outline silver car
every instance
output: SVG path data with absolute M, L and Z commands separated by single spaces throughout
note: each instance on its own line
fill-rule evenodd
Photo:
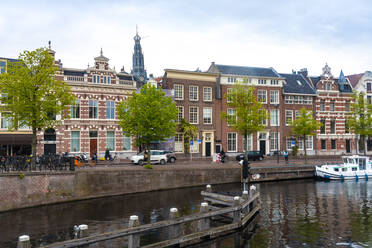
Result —
M 162 165 L 166 163 L 167 161 L 167 155 L 164 151 L 156 150 L 151 150 L 150 157 L 150 162 L 153 163 L 158 163 Z M 132 163 L 142 165 L 145 163 L 144 158 L 144 152 L 139 153 L 139 154 L 131 156 L 130 159 Z

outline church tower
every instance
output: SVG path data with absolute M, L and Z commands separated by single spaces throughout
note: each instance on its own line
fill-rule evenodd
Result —
M 141 38 L 138 34 L 138 29 L 136 30 L 136 34 L 134 37 L 134 41 L 135 41 L 132 65 L 132 69 L 131 73 L 135 78 L 142 85 L 146 82 L 147 78 L 147 74 L 145 69 L 144 68 L 144 58 L 140 42 Z

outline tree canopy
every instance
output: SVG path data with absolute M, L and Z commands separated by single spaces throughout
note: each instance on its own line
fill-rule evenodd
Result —
M 154 141 L 165 141 L 166 139 L 175 135 L 177 125 L 176 120 L 178 111 L 176 105 L 170 97 L 166 97 L 164 91 L 148 84 L 146 84 L 141 89 L 139 93 L 135 93 L 124 101 L 119 104 L 118 111 L 119 122 L 123 132 L 124 132 L 131 136 L 135 136 L 136 138 L 135 142 L 137 147 L 144 144 L 146 151 L 150 151 L 150 143 Z
M 348 113 L 347 118 L 347 125 L 355 134 L 359 134 L 363 145 L 364 154 L 366 154 L 365 139 L 367 136 L 372 137 L 372 104 L 368 102 L 368 101 L 365 97 L 365 93 L 361 92 L 360 93 L 354 92 L 353 99 L 355 100 L 351 106 L 351 112 Z
M 226 95 L 227 105 L 230 110 L 221 113 L 221 117 L 225 120 L 230 127 L 244 136 L 245 140 L 247 140 L 247 136 L 256 132 L 260 131 L 264 129 L 263 121 L 267 118 L 267 113 L 262 107 L 262 103 L 258 100 L 256 98 L 255 92 L 256 90 L 254 86 L 250 86 L 243 82 L 237 82 Z M 245 146 L 244 149 L 247 153 Z
M 68 116 L 63 114 L 68 105 L 73 104 L 75 98 L 71 93 L 70 87 L 66 83 L 55 79 L 58 68 L 55 64 L 54 58 L 49 52 L 48 48 L 40 48 L 33 51 L 25 51 L 19 55 L 18 61 L 9 63 L 7 69 L 7 73 L 0 74 L 0 91 L 2 94 L 1 102 L 4 104 L 1 108 L 2 114 L 10 119 L 9 130 L 15 130 L 21 127 L 31 127 L 33 134 L 32 149 L 33 155 L 36 155 L 36 134 L 37 130 L 58 125 L 61 119 Z M 58 121 L 55 115 L 61 115 Z
M 190 152 L 190 140 L 191 140 L 197 137 L 198 132 L 198 128 L 195 126 L 191 124 L 184 119 L 182 117 L 180 124 L 180 131 L 181 131 L 184 138 L 184 144 L 185 154 Z
M 322 124 L 314 119 L 313 116 L 313 112 L 310 110 L 305 109 L 307 108 L 301 108 L 299 111 L 299 115 L 291 124 L 291 133 L 295 135 L 296 137 L 304 142 L 303 147 L 304 147 L 305 157 L 305 159 L 307 154 L 306 145 L 306 137 L 309 136 L 314 136 L 316 135 L 316 131 L 320 128 Z

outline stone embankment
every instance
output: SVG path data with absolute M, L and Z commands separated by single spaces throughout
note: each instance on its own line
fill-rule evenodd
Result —
M 0 174 L 0 211 L 5 211 L 34 206 L 87 199 L 117 195 L 196 186 L 211 184 L 238 183 L 241 179 L 241 169 L 237 162 L 233 161 L 223 164 L 217 164 L 206 160 L 178 161 L 174 164 L 160 165 L 155 165 L 153 170 L 127 164 L 104 164 L 94 167 L 80 168 L 73 172 L 68 171 L 62 172 L 25 172 L 23 177 L 16 173 L 6 173 Z M 252 164 L 252 174 L 260 174 L 258 181 L 264 181 L 286 179 L 295 179 L 312 177 L 315 165 L 302 166 L 298 163 L 284 164 L 282 160 L 278 165 L 273 159 Z

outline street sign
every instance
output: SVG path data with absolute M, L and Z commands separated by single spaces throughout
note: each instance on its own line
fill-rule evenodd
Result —
M 193 140 L 190 140 L 190 146 L 193 146 Z
M 295 141 L 291 141 L 291 145 L 292 147 L 295 146 Z
M 197 142 L 199 144 L 201 144 L 201 139 L 198 139 Z

